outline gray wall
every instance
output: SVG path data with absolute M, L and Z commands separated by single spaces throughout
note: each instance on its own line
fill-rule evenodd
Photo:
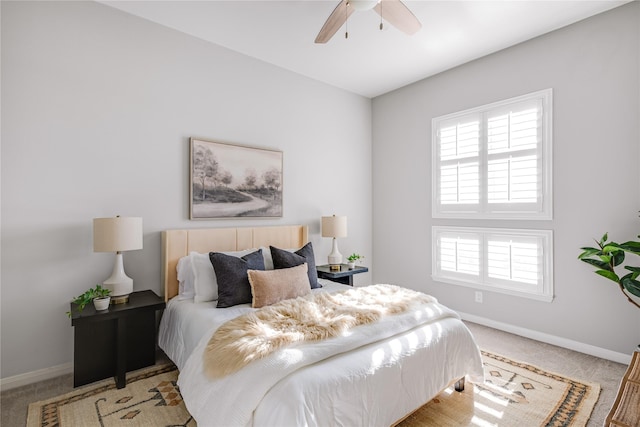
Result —
M 110 276 L 114 254 L 92 253 L 92 218 L 119 215 L 144 217 L 144 250 L 125 253 L 125 266 L 136 290 L 151 289 L 160 294 L 160 230 L 171 228 L 221 227 L 307 223 L 318 262 L 325 263 L 331 241 L 320 237 L 320 216 L 336 213 L 349 216 L 349 237 L 339 241 L 342 254 L 359 251 L 371 262 L 371 100 L 317 82 L 93 2 L 2 2 L 2 83 L 1 368 L 2 379 L 58 366 L 69 370 L 73 347 L 72 328 L 65 312 L 72 297 Z M 284 218 L 268 220 L 248 220 L 188 221 L 188 139 L 192 136 L 284 151 Z M 358 282 L 370 282 L 370 274 L 357 276 Z
M 624 241 L 640 235 L 640 178 L 638 165 L 640 144 L 640 3 L 634 2 L 376 98 L 373 102 L 373 160 L 375 281 L 391 281 L 432 294 L 451 307 L 487 324 L 506 325 L 536 337 L 554 337 L 585 350 L 605 350 L 599 353 L 630 354 L 640 341 L 640 311 L 625 300 L 614 283 L 595 275 L 587 265 L 577 260 L 580 247 L 589 245 L 607 231 L 613 240 Z M 431 118 L 546 88 L 554 89 L 554 131 L 553 136 L 554 216 L 552 221 L 527 222 L 526 227 L 554 230 L 555 300 L 547 303 L 485 291 L 483 304 L 474 302 L 474 289 L 434 282 L 431 278 L 431 226 L 447 224 L 504 227 L 519 227 L 518 221 L 446 221 L 431 219 Z

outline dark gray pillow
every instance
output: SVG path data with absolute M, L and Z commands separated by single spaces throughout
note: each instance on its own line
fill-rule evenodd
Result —
M 246 303 L 252 303 L 252 294 L 247 272 L 249 269 L 256 270 L 265 270 L 264 261 L 261 248 L 240 258 L 216 252 L 209 253 L 210 260 L 214 269 L 218 283 L 218 297 L 217 308 L 224 308 Z
M 323 287 L 317 282 L 317 272 L 315 262 L 314 254 L 311 241 L 295 252 L 291 252 L 271 246 L 270 247 L 270 251 L 273 259 L 274 269 L 279 269 L 295 267 L 306 262 L 308 266 L 308 275 L 311 289 Z

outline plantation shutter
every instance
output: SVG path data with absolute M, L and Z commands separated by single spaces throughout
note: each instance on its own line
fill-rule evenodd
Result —
M 479 163 L 480 141 L 480 120 L 478 116 L 464 117 L 458 120 L 444 124 L 438 131 L 439 148 L 439 187 L 440 203 L 446 205 L 477 205 L 479 201 L 479 195 L 480 189 L 479 184 L 480 176 Z
M 532 209 L 537 210 L 543 196 L 540 189 L 541 171 L 540 153 L 542 128 L 541 118 L 542 114 L 541 103 L 537 100 L 512 105 L 509 109 L 487 113 L 487 200 L 489 204 L 530 204 L 535 205 Z
M 543 277 L 543 250 L 540 239 L 533 237 L 506 235 L 496 235 L 492 234 L 487 236 L 487 275 L 489 280 L 497 284 L 502 283 L 515 288 L 536 290 L 541 286 Z
M 446 218 L 466 217 L 481 218 L 545 219 L 551 217 L 551 136 L 550 127 L 551 91 L 547 90 L 483 107 L 433 119 L 433 186 L 432 195 L 433 217 Z
M 477 234 L 452 231 L 444 231 L 442 232 L 437 232 L 434 237 L 437 242 L 437 263 L 439 274 L 451 277 L 475 276 L 477 281 L 480 275 L 481 255 L 481 237 Z
M 434 280 L 486 289 L 548 301 L 553 298 L 553 286 L 552 267 L 553 253 L 552 232 L 548 230 L 531 230 L 467 227 L 432 226 L 433 247 L 432 276 Z

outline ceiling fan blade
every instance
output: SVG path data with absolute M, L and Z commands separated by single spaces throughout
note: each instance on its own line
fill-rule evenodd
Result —
M 373 9 L 385 20 L 398 29 L 409 35 L 413 35 L 421 28 L 421 24 L 414 14 L 410 11 L 406 5 L 399 0 L 381 0 Z
M 347 6 L 347 0 L 342 0 L 333 11 L 326 21 L 315 39 L 315 43 L 325 43 L 331 39 L 338 30 L 346 21 L 349 16 L 353 13 L 354 9 Z

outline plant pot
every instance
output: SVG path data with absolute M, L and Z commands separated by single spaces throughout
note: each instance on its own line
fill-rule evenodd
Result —
M 96 311 L 100 311 L 107 310 L 109 307 L 111 296 L 106 296 L 108 297 L 102 297 L 94 298 L 93 301 Z
M 356 263 L 354 262 L 348 262 L 348 266 L 349 270 L 351 270 L 355 269 L 355 267 Z

